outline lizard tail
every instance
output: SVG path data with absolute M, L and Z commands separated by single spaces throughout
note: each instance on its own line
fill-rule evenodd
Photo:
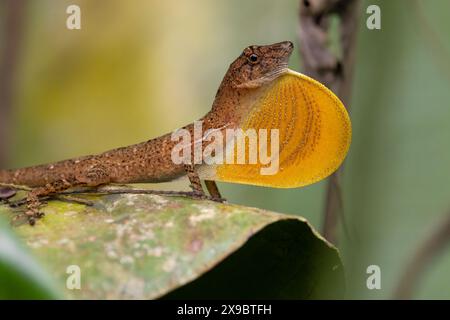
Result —
M 43 186 L 49 183 L 60 180 L 64 173 L 68 164 L 70 165 L 74 162 L 72 160 L 68 160 L 52 164 L 46 164 L 35 166 L 22 168 L 18 169 L 4 170 L 0 169 L 0 183 L 8 184 L 12 184 L 22 186 L 34 187 Z
M 0 170 L 0 183 L 8 184 L 21 185 L 32 187 L 40 185 L 45 184 L 44 176 L 40 170 L 36 170 L 31 167 L 30 168 L 26 168 L 11 170 Z
M 8 184 L 13 183 L 13 175 L 11 171 L 9 170 L 0 170 L 0 183 L 4 183 Z

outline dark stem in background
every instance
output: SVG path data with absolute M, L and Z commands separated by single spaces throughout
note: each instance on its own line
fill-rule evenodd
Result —
M 13 99 L 14 81 L 16 70 L 22 30 L 24 19 L 24 12 L 25 0 L 3 0 L 1 4 L 4 17 L 2 23 L 3 37 L 4 38 L 0 64 L 0 167 L 3 167 L 7 161 L 9 146 L 11 126 L 11 119 Z
M 300 15 L 299 32 L 300 52 L 302 57 L 304 73 L 323 83 L 335 93 L 343 102 L 348 110 L 350 105 L 353 70 L 354 66 L 360 7 L 360 0 L 300 0 Z M 332 243 L 336 243 L 336 237 L 339 215 L 343 215 L 342 193 L 340 179 L 342 172 L 342 167 L 329 178 L 325 203 L 323 233 L 324 237 Z M 340 22 L 339 28 L 341 53 L 339 58 L 330 50 L 329 41 L 329 31 L 330 17 L 337 14 Z
M 424 273 L 434 259 L 443 252 L 446 247 L 450 244 L 450 210 L 446 216 L 444 221 L 439 221 L 435 229 L 422 245 L 417 250 L 403 272 L 402 271 L 402 276 L 396 289 L 393 298 L 396 299 L 411 299 L 418 284 L 422 278 Z

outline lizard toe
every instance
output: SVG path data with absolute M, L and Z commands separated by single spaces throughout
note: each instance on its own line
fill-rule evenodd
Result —
M 29 225 L 34 226 L 36 222 L 36 219 L 33 217 L 29 217 L 28 220 Z

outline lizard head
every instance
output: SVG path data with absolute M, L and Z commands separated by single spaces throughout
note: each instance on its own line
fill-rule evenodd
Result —
M 276 78 L 287 71 L 289 58 L 293 50 L 293 43 L 289 41 L 282 42 L 269 45 L 258 46 L 254 45 L 245 48 L 240 56 L 231 64 L 227 73 L 232 87 L 237 88 L 246 88 L 248 89 L 260 87 Z

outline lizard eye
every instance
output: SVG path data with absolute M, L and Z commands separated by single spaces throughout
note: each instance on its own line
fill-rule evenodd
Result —
M 258 55 L 254 54 L 251 54 L 248 58 L 249 61 L 253 63 L 256 63 L 258 60 Z

